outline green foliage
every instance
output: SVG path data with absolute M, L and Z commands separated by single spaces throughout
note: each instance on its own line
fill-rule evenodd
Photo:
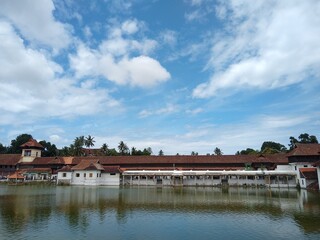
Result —
M 197 156 L 198 154 L 198 152 L 196 152 L 192 151 L 191 154 L 193 156 Z
M 300 134 L 298 138 L 299 139 L 298 141 L 295 137 L 291 136 L 289 137 L 290 141 L 289 146 L 291 151 L 294 148 L 296 143 L 302 143 L 306 144 L 315 143 L 317 144 L 318 142 L 317 137 L 314 135 L 310 135 L 307 133 L 302 133 L 304 134 Z
M 164 156 L 164 154 L 163 150 L 160 150 L 158 154 L 160 156 Z
M 237 151 L 236 155 L 246 155 L 257 154 L 260 152 L 257 150 L 255 150 L 251 148 L 247 148 L 246 150 Z
M 22 134 L 15 137 L 17 138 L 11 141 L 11 145 L 8 150 L 8 153 L 17 154 L 21 153 L 21 149 L 20 146 L 28 141 L 32 138 L 33 138 L 32 135 L 28 134 Z
M 84 142 L 85 146 L 89 148 L 94 146 L 94 141 L 95 143 L 94 137 L 92 137 L 89 135 L 85 138 Z
M 60 153 L 59 152 L 56 146 L 54 145 L 56 144 L 52 144 L 49 142 L 45 142 L 47 141 L 43 140 L 39 142 L 44 148 L 43 152 L 42 150 L 42 155 L 43 157 L 56 156 Z
M 121 140 L 118 146 L 119 154 L 122 155 L 129 155 L 130 153 L 128 146 L 122 141 Z
M 5 145 L 4 147 L 0 142 L 0 154 L 4 154 L 7 153 L 8 149 Z
M 283 152 L 286 152 L 287 150 L 285 146 L 279 143 L 278 143 L 271 141 L 266 141 L 262 144 L 261 149 L 261 153 L 266 154 L 271 154 Z
M 220 148 L 216 147 L 214 150 L 214 155 L 222 155 L 223 153 Z

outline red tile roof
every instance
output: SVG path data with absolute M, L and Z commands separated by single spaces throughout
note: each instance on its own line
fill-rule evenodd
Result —
M 71 168 L 68 164 L 67 166 L 65 166 L 58 170 L 57 172 L 72 172 Z
M 70 169 L 75 170 L 104 170 L 103 166 L 100 165 L 98 160 L 94 160 L 90 159 L 92 160 L 86 159 L 88 160 L 83 160 L 78 164 Z
M 24 179 L 24 175 L 23 177 L 20 173 L 16 172 L 14 172 L 14 173 L 8 176 L 7 178 L 10 179 Z
M 89 160 L 89 159 L 99 161 L 100 164 L 105 165 L 119 165 L 152 164 L 154 165 L 159 164 L 228 164 L 237 163 L 241 164 L 248 163 L 267 163 L 288 164 L 288 160 L 286 154 L 274 154 L 270 155 L 209 155 L 211 156 L 204 155 L 192 156 L 188 155 L 168 156 L 110 156 L 88 157 L 74 157 L 73 164 L 77 164 L 86 159 Z
M 20 146 L 22 148 L 32 148 L 43 149 L 45 148 L 34 139 L 31 138 L 28 142 L 25 143 Z
M 105 172 L 110 173 L 120 173 L 120 166 L 118 165 L 114 165 L 116 166 L 105 166 L 103 167 Z
M 21 154 L 0 154 L 0 165 L 15 165 L 19 162 L 21 158 Z
M 315 156 L 320 155 L 320 144 L 305 144 L 297 143 L 294 149 L 290 152 L 288 153 L 289 157 L 292 156 Z
M 301 173 L 302 177 L 309 179 L 317 179 L 317 169 L 315 168 L 301 168 L 299 169 L 300 171 L 300 175 Z

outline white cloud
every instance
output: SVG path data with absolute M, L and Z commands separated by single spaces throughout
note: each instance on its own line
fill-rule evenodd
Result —
M 122 23 L 121 29 L 123 33 L 128 34 L 132 34 L 136 33 L 139 29 L 138 24 L 140 23 L 136 20 L 135 19 L 131 20 L 128 20 Z
M 307 80 L 309 76 L 319 74 L 320 64 L 320 42 L 317 40 L 320 35 L 320 19 L 319 15 L 320 11 L 320 2 L 316 1 L 277 1 L 255 2 L 243 0 L 244 1 L 232 1 L 227 7 L 229 11 L 228 34 L 219 34 L 215 40 L 212 49 L 212 56 L 207 68 L 213 69 L 214 72 L 209 81 L 201 84 L 196 87 L 193 92 L 193 96 L 202 98 L 218 95 L 222 90 L 229 91 L 238 90 L 244 88 L 272 89 L 287 86 Z
M 163 44 L 167 44 L 172 47 L 174 47 L 176 45 L 177 41 L 177 32 L 170 30 L 166 30 L 160 33 L 160 40 L 161 40 Z
M 171 104 L 167 104 L 167 106 L 159 109 L 153 110 L 144 110 L 140 111 L 139 116 L 140 118 L 144 118 L 153 115 L 164 115 L 173 113 L 178 111 L 179 109 L 179 107 L 175 105 Z
M 2 15 L 12 22 L 19 30 L 26 39 L 50 46 L 56 49 L 67 47 L 71 41 L 71 37 L 68 30 L 69 27 L 59 22 L 54 19 L 53 12 L 55 9 L 53 2 L 50 0 L 35 1 L 31 0 L 26 0 L 22 1 L 16 0 L 1 0 L 0 16 Z
M 70 65 L 75 72 L 76 76 L 80 78 L 87 76 L 103 76 L 108 80 L 120 85 L 128 85 L 142 87 L 151 87 L 159 83 L 167 81 L 170 77 L 170 73 L 155 59 L 146 55 L 156 47 L 157 42 L 151 39 L 146 38 L 140 39 L 124 38 L 123 33 L 134 34 L 138 29 L 138 25 L 142 25 L 135 20 L 128 20 L 118 27 L 114 27 L 110 30 L 109 38 L 102 42 L 97 49 L 90 49 L 83 44 L 79 44 L 76 55 L 69 55 Z
M 197 108 L 195 109 L 190 109 L 186 110 L 187 115 L 188 114 L 195 115 L 200 113 L 204 111 L 202 108 Z
M 35 119 L 54 117 L 71 117 L 79 115 L 88 115 L 102 111 L 108 107 L 114 107 L 119 106 L 118 102 L 110 97 L 106 90 L 95 88 L 94 82 L 86 81 L 79 86 L 78 82 L 72 79 L 60 77 L 63 68 L 41 52 L 29 48 L 25 46 L 23 41 L 15 32 L 13 28 L 8 22 L 0 21 L 0 64 L 2 66 L 0 69 L 0 105 L 1 117 L 0 124 L 18 124 L 31 122 Z

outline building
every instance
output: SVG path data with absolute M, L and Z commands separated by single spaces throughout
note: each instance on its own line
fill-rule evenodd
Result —
M 257 155 L 218 155 L 188 156 L 184 155 L 170 156 L 98 156 L 93 155 L 84 157 L 41 157 L 42 146 L 32 138 L 26 143 L 22 145 L 22 154 L 0 155 L 0 172 L 3 177 L 16 172 L 25 177 L 25 181 L 41 181 L 48 180 L 55 181 L 59 184 L 84 185 L 131 185 L 154 186 L 256 186 L 292 188 L 298 185 L 303 188 L 319 188 L 320 155 L 319 144 L 298 144 L 289 154 Z

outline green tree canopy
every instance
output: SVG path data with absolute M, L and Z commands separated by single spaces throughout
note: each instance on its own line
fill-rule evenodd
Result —
M 314 135 L 310 135 L 307 133 L 302 133 L 304 134 L 300 134 L 298 138 L 299 139 L 298 141 L 295 137 L 291 136 L 290 135 L 289 141 L 290 139 L 290 143 L 288 144 L 291 151 L 294 148 L 296 143 L 302 143 L 307 144 L 314 143 L 318 143 L 317 137 Z
M 164 153 L 162 149 L 161 149 L 158 154 L 160 156 L 164 156 Z
M 286 152 L 287 150 L 285 146 L 279 143 L 271 141 L 264 141 L 261 147 L 261 153 L 266 154 L 271 154 L 275 153 Z
M 17 138 L 11 141 L 11 145 L 9 146 L 8 153 L 10 153 L 17 154 L 22 152 L 20 146 L 28 141 L 32 138 L 33 138 L 32 135 L 28 134 L 22 134 L 15 137 Z
M 84 142 L 85 146 L 89 148 L 94 146 L 94 141 L 95 143 L 94 137 L 93 137 L 90 135 L 89 135 L 85 138 Z
M 120 141 L 118 146 L 119 154 L 122 155 L 128 155 L 130 154 L 128 146 L 122 141 Z
M 50 142 L 45 142 L 47 141 L 43 140 L 39 142 L 44 148 L 43 152 L 42 150 L 42 155 L 43 157 L 56 156 L 60 153 L 57 152 L 59 152 L 55 144 L 51 144 Z
M 214 150 L 214 155 L 223 155 L 223 153 L 220 148 L 216 147 Z
M 246 155 L 257 154 L 260 152 L 257 150 L 255 150 L 251 148 L 247 148 L 246 150 L 237 151 L 236 155 Z

